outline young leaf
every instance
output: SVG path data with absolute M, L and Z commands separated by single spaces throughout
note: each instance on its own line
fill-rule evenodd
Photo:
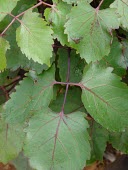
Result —
M 23 129 L 18 125 L 16 125 L 14 126 L 6 124 L 3 120 L 0 120 L 0 162 L 6 163 L 11 160 L 18 156 L 19 153 L 22 149 L 22 147 L 25 135 L 24 136 Z
M 86 109 L 95 120 L 104 127 L 110 130 L 111 131 L 120 131 L 124 130 L 125 127 L 128 126 L 128 120 L 127 122 L 128 116 L 128 104 L 127 106 L 128 100 L 128 88 L 125 84 L 120 82 L 120 78 L 116 75 L 112 73 L 112 68 L 102 68 L 96 64 L 92 64 L 87 67 L 84 71 L 83 78 L 81 82 L 82 90 L 82 100 Z
M 61 170 L 81 169 L 85 166 L 86 161 L 90 156 L 90 152 L 89 137 L 87 132 L 88 124 L 84 117 L 84 114 L 81 112 L 75 112 L 71 114 L 65 115 L 61 112 L 58 114 L 54 112 L 47 108 L 44 108 L 43 110 L 33 117 L 31 119 L 29 123 L 29 127 L 26 129 L 27 135 L 24 149 L 25 153 L 26 156 L 29 157 L 31 166 L 39 170 L 47 169 L 58 170 L 62 169 Z
M 77 6 L 73 7 L 70 14 L 68 16 L 68 20 L 66 24 L 65 25 L 65 33 L 68 34 L 68 39 L 72 47 L 76 49 L 80 54 L 80 56 L 86 60 L 87 62 L 99 60 L 106 55 L 108 55 L 110 51 L 111 37 L 111 30 L 119 27 L 118 19 L 115 13 L 115 9 L 110 9 L 98 10 L 91 7 L 88 3 L 81 1 L 80 1 Z
M 49 9 L 51 8 L 46 8 L 45 13 L 45 17 L 47 20 L 48 21 L 49 21 L 52 26 L 52 28 L 54 32 L 53 37 L 54 35 L 54 39 L 56 39 L 57 38 L 59 42 L 63 45 L 68 44 L 68 40 L 67 42 L 68 39 L 66 34 L 64 34 L 64 25 L 66 21 L 66 15 L 70 12 L 71 8 L 71 5 L 67 5 L 69 4 L 62 2 L 60 2 L 56 4 L 56 7 L 57 11 L 55 10 Z
M 128 29 L 128 18 L 127 20 L 128 16 L 128 1 L 126 0 L 116 0 L 109 6 L 112 8 L 116 9 L 116 11 L 119 16 L 120 22 L 120 26 L 121 26 L 126 29 Z
M 25 70 L 34 70 L 39 74 L 41 73 L 43 69 L 47 69 L 48 68 L 47 65 L 43 64 L 45 65 L 38 64 L 40 63 L 34 62 L 31 58 L 30 60 L 23 54 L 22 53 L 16 42 L 16 37 L 15 33 L 17 25 L 15 24 L 16 25 L 12 25 L 9 29 L 6 35 L 6 39 L 9 41 L 10 45 L 10 50 L 8 50 L 6 54 L 7 62 L 7 68 L 13 70 L 15 70 L 19 68 L 19 67 Z
M 52 83 L 54 82 L 54 70 L 52 67 L 51 69 L 39 76 L 38 75 L 36 81 L 29 77 L 25 78 L 24 80 L 20 82 L 20 86 L 16 87 L 16 92 L 11 94 L 11 99 L 6 103 L 5 108 L 5 113 L 2 115 L 6 118 L 7 122 L 14 123 L 21 122 L 19 123 L 24 123 L 24 122 L 26 119 L 34 114 L 39 110 L 43 109 L 44 106 L 48 106 L 52 98 L 53 94 L 53 87 Z
M 6 56 L 5 56 L 7 49 L 11 48 L 10 47 L 9 42 L 4 39 L 0 37 L 0 71 L 3 71 L 6 67 Z
M 45 25 L 47 24 L 43 19 L 38 17 L 38 14 L 29 10 L 29 11 L 25 13 L 21 21 L 22 22 L 20 27 L 17 29 L 16 33 L 16 37 L 18 45 L 21 49 L 22 53 L 25 54 L 28 59 L 32 59 L 31 58 L 36 62 L 40 63 L 41 64 L 47 64 L 49 67 L 50 63 L 50 59 L 52 56 L 52 46 L 53 42 L 51 34 L 52 34 L 52 31 L 50 27 Z
M 3 0 L 5 1 L 1 0 L 0 1 L 0 21 L 2 21 L 4 17 L 14 9 L 17 4 L 17 2 L 20 0 Z

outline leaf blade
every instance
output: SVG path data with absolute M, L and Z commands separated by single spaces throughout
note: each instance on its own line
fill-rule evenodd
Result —
M 71 114 L 67 116 L 59 114 L 57 114 L 53 112 L 47 108 L 45 108 L 43 114 L 39 113 L 34 117 L 30 120 L 30 125 L 27 129 L 27 137 L 24 149 L 25 150 L 25 154 L 30 158 L 30 162 L 31 166 L 40 170 L 45 169 L 49 169 L 51 168 L 57 170 L 61 169 L 65 169 L 69 170 L 74 168 L 78 169 L 82 169 L 84 167 L 85 161 L 85 160 L 89 159 L 90 147 L 89 148 L 88 135 L 86 129 L 88 127 L 88 123 L 87 122 L 84 118 L 82 113 L 78 112 Z M 77 164 L 75 164 L 76 158 L 77 160 Z M 33 137 L 36 136 L 36 139 Z M 78 157 L 79 155 L 79 159 L 77 159 Z
M 14 9 L 17 4 L 17 2 L 20 0 L 3 0 L 5 1 L 1 0 L 0 1 L 0 21 L 2 21 L 6 15 L 12 11 Z
M 5 56 L 7 49 L 11 48 L 10 47 L 9 42 L 4 39 L 0 37 L 0 70 L 3 71 L 6 67 L 6 56 Z
M 71 45 L 71 47 L 75 48 L 80 54 L 80 56 L 86 60 L 88 64 L 89 62 L 99 60 L 106 55 L 108 55 L 110 51 L 111 37 L 111 29 L 115 29 L 119 27 L 119 23 L 114 8 L 112 11 L 111 9 L 99 10 L 93 8 L 88 4 L 84 2 L 80 2 L 79 4 L 78 2 L 78 6 L 73 7 L 70 14 L 68 16 L 68 20 L 66 24 L 65 25 L 65 33 L 68 34 L 68 39 Z
M 112 68 L 102 68 L 96 64 L 92 64 L 85 69 L 84 72 L 83 78 L 81 82 L 83 87 L 82 88 L 82 100 L 84 105 L 87 110 L 96 121 L 100 124 L 107 129 L 111 131 L 121 131 L 127 126 L 128 126 L 127 118 L 128 114 L 128 107 L 126 103 L 128 102 L 128 89 L 126 85 L 120 82 L 120 78 L 116 75 L 112 73 Z
M 22 25 L 17 29 L 16 33 L 16 37 L 17 43 L 21 50 L 23 54 L 25 54 L 28 59 L 32 59 L 31 58 L 36 62 L 40 63 L 41 64 L 47 64 L 49 67 L 50 63 L 50 59 L 52 56 L 52 46 L 53 42 L 51 34 L 53 33 L 50 27 L 45 25 L 48 24 L 42 19 L 38 17 L 38 14 L 29 10 L 29 11 L 25 13 L 22 19 Z

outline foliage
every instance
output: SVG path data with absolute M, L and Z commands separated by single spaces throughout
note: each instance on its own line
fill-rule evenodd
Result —
M 50 170 L 82 170 L 86 164 L 96 160 L 102 160 L 105 149 L 108 142 L 112 144 L 115 148 L 125 153 L 128 153 L 128 136 L 127 132 L 128 126 L 128 89 L 127 84 L 128 80 L 127 76 L 128 58 L 128 0 L 93 0 L 65 0 L 61 1 L 55 0 L 40 1 L 32 0 L 28 1 L 20 0 L 0 0 L 0 139 L 0 162 L 6 163 L 12 161 L 19 170 L 25 169 Z

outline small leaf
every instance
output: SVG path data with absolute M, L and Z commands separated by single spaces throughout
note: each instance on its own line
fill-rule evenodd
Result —
M 126 46 L 124 42 L 124 46 L 122 41 L 121 44 L 115 36 L 113 40 L 113 41 L 109 55 L 104 57 L 100 62 L 100 65 L 103 65 L 109 67 L 109 66 L 114 68 L 114 71 L 113 72 L 120 76 L 124 76 L 126 73 L 127 68 L 128 64 L 128 62 L 126 60 L 128 57 L 124 56 L 127 55 L 127 52 L 125 52 L 127 48 L 127 44 Z M 126 48 L 124 47 L 125 45 L 126 47 Z
M 120 26 L 119 25 L 118 19 L 115 13 L 115 9 L 110 9 L 98 10 L 91 7 L 88 3 L 81 1 L 80 1 L 77 6 L 73 7 L 70 14 L 68 16 L 68 20 L 66 24 L 65 25 L 65 33 L 68 34 L 68 39 L 72 47 L 76 49 L 80 54 L 80 56 L 86 60 L 87 62 L 99 60 L 104 57 L 104 56 L 109 54 L 110 50 L 111 38 L 111 31 L 112 29 L 116 29 Z
M 120 22 L 120 27 L 121 25 L 124 29 L 128 29 L 128 0 L 116 0 L 109 6 L 112 8 L 116 9 L 116 11 L 119 16 Z
M 35 170 L 33 169 L 29 166 L 28 159 L 29 158 L 27 158 L 22 154 L 24 153 L 20 153 L 16 159 L 12 161 L 13 164 L 16 168 L 16 170 Z
M 91 157 L 93 158 L 90 158 L 94 161 L 99 160 L 103 160 L 103 156 L 106 146 L 107 142 L 109 138 L 109 134 L 108 131 L 97 123 L 93 121 L 91 124 L 93 125 L 90 128 L 91 145 L 92 151 Z
M 0 37 L 0 71 L 3 71 L 6 67 L 6 56 L 5 56 L 7 49 L 11 48 L 10 47 L 9 42 L 4 39 Z
M 82 77 L 83 69 L 85 65 L 85 61 L 80 58 L 79 54 L 75 54 L 77 53 L 73 50 L 72 49 L 70 56 L 70 82 L 77 82 L 81 81 Z M 61 81 L 65 82 L 66 81 L 66 77 L 68 68 L 67 61 L 68 63 L 68 52 L 66 48 L 66 50 L 64 49 L 59 49 L 58 52 L 59 57 L 58 62 L 59 73 L 60 75 Z
M 47 65 L 43 64 L 45 65 L 38 64 L 40 63 L 34 62 L 31 58 L 30 60 L 23 54 L 22 53 L 16 42 L 16 36 L 15 34 L 17 25 L 12 25 L 9 29 L 6 35 L 6 39 L 9 41 L 10 45 L 10 50 L 8 50 L 6 55 L 7 61 L 7 68 L 13 70 L 17 70 L 19 67 L 23 69 L 28 71 L 29 70 L 33 70 L 37 72 L 39 74 L 44 70 L 48 69 Z
M 6 124 L 4 121 L 0 120 L 0 162 L 6 163 L 11 160 L 18 156 L 19 153 L 22 149 L 22 147 L 25 135 L 24 136 L 23 130 L 18 124 L 14 126 Z
M 128 126 L 128 120 L 127 122 L 128 116 L 128 104 L 127 106 L 128 100 L 128 88 L 125 84 L 120 82 L 120 78 L 116 75 L 112 73 L 112 68 L 102 68 L 96 64 L 92 64 L 87 67 L 84 71 L 83 78 L 81 82 L 82 86 L 82 100 L 84 104 L 85 107 L 91 116 L 100 124 L 107 129 L 111 131 L 121 131 L 126 127 Z
M 128 68 L 128 40 L 125 40 L 121 42 L 122 44 L 122 54 L 124 59 L 125 67 Z
M 6 119 L 7 122 L 11 123 L 15 123 L 19 122 L 20 123 L 24 123 L 25 120 L 37 112 L 37 110 L 41 110 L 45 105 L 45 107 L 48 106 L 52 98 L 53 94 L 53 87 L 52 83 L 54 80 L 54 70 L 52 67 L 51 69 L 47 71 L 41 75 L 37 76 L 37 78 L 36 80 L 32 80 L 34 79 L 30 77 L 25 78 L 24 80 L 20 82 L 20 85 L 16 87 L 16 92 L 11 94 L 11 99 L 6 103 L 5 108 L 5 113 L 3 113 L 3 115 Z
M 81 89 L 76 87 L 72 87 L 74 88 L 69 88 L 67 95 L 67 97 L 64 110 L 65 110 L 65 114 L 67 114 L 71 113 L 75 111 L 79 111 L 84 112 L 86 113 L 85 109 L 81 100 Z M 58 112 L 61 110 L 64 98 L 65 92 L 64 88 L 63 90 L 62 88 L 59 93 L 57 95 L 56 100 L 54 100 L 50 103 L 50 107 L 53 111 Z M 85 115 L 86 117 L 86 114 Z
M 70 12 L 71 8 L 71 5 L 69 5 L 66 3 L 60 1 L 60 2 L 56 4 L 56 10 L 53 10 L 49 8 L 46 8 L 45 13 L 45 17 L 50 24 L 51 26 L 52 24 L 52 28 L 54 32 L 53 37 L 54 35 L 54 39 L 56 39 L 57 38 L 59 42 L 63 45 L 68 44 L 68 39 L 66 34 L 64 34 L 64 25 L 66 21 L 66 15 Z
M 0 1 L 0 21 L 2 21 L 4 17 L 14 9 L 17 4 L 17 2 L 20 0 L 3 0 L 5 1 L 1 0 Z
M 22 53 L 25 54 L 28 59 L 32 59 L 31 58 L 36 62 L 40 63 L 41 64 L 47 64 L 49 67 L 50 63 L 50 59 L 52 56 L 52 46 L 53 42 L 51 34 L 53 33 L 50 27 L 45 25 L 47 24 L 43 19 L 38 17 L 38 14 L 29 10 L 24 15 L 21 21 L 22 22 L 20 27 L 17 29 L 16 33 L 16 37 L 18 45 L 21 49 Z
M 83 169 L 87 159 L 89 159 L 90 155 L 89 137 L 87 132 L 88 124 L 84 117 L 84 114 L 80 112 L 75 112 L 71 114 L 65 115 L 61 112 L 58 114 L 54 112 L 47 108 L 44 108 L 43 110 L 33 117 L 31 119 L 29 123 L 29 127 L 26 130 L 27 136 L 24 149 L 25 153 L 26 156 L 29 157 L 31 166 L 36 169 L 41 170 L 45 169 L 46 170 L 50 169 L 55 170 L 60 170 Z
M 127 129 L 124 129 L 122 132 L 118 133 L 110 133 L 109 140 L 109 141 L 112 145 L 112 146 L 118 150 L 123 152 L 124 153 L 128 154 L 128 136 Z

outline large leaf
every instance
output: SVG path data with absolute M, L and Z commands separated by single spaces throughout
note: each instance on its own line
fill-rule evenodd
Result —
M 120 23 L 120 24 L 123 28 L 128 29 L 128 0 L 115 0 L 110 6 L 111 8 L 115 8 L 118 15 L 119 15 Z
M 65 25 L 65 31 L 68 35 L 68 39 L 72 47 L 76 49 L 80 54 L 81 57 L 86 59 L 87 62 L 99 60 L 106 55 L 108 55 L 110 51 L 111 38 L 111 34 L 110 33 L 112 29 L 115 29 L 119 27 L 118 19 L 115 13 L 115 9 L 111 9 L 99 10 L 93 8 L 88 4 L 86 2 L 80 1 L 77 6 L 73 7 L 70 14 L 68 16 L 68 20 L 66 24 Z
M 22 149 L 22 147 L 25 135 L 24 136 L 23 130 L 18 124 L 14 126 L 6 124 L 4 121 L 0 120 L 0 162 L 6 163 L 11 160 L 15 158 L 19 153 Z
M 8 41 L 7 41 L 4 39 L 0 37 L 0 72 L 2 70 L 3 71 L 6 67 L 6 56 L 5 56 L 7 49 L 11 48 L 10 47 Z
M 25 13 L 23 17 L 21 22 L 22 22 L 21 26 L 17 29 L 16 33 L 16 37 L 18 45 L 21 49 L 22 53 L 25 54 L 28 59 L 32 59 L 31 58 L 36 62 L 40 63 L 41 64 L 47 64 L 49 67 L 50 63 L 50 59 L 52 56 L 52 46 L 53 42 L 51 34 L 52 34 L 52 31 L 50 27 L 45 25 L 47 24 L 43 19 L 38 17 L 38 14 L 29 10 L 29 11 Z
M 24 123 L 24 122 L 27 118 L 35 113 L 36 113 L 37 110 L 41 110 L 44 106 L 48 106 L 52 98 L 53 94 L 53 88 L 52 83 L 54 80 L 54 71 L 52 67 L 50 70 L 41 75 L 36 77 L 36 79 L 34 79 L 30 77 L 25 78 L 24 80 L 20 82 L 20 85 L 16 87 L 16 92 L 12 93 L 10 97 L 12 98 L 6 103 L 5 108 L 5 113 L 3 114 L 7 121 L 7 122 L 14 123 L 21 122 L 19 123 Z
M 2 1 L 4 0 L 0 0 L 0 21 L 3 20 L 4 17 L 14 9 L 17 4 L 17 2 L 20 0 L 6 0 Z
M 84 117 L 84 114 L 80 112 L 75 112 L 71 114 L 65 115 L 61 112 L 57 114 L 49 109 L 45 108 L 43 110 L 33 117 L 31 119 L 29 123 L 29 126 L 26 131 L 27 132 L 27 136 L 24 149 L 26 156 L 28 156 L 29 157 L 31 166 L 39 170 L 50 170 L 48 169 L 57 170 L 65 170 L 81 169 L 83 168 L 85 164 L 87 159 L 89 159 L 90 155 L 89 137 L 87 132 L 88 124 Z
M 128 120 L 127 122 L 128 116 L 128 88 L 125 84 L 120 82 L 120 78 L 116 75 L 112 73 L 112 68 L 102 68 L 96 64 L 92 64 L 87 67 L 84 71 L 83 78 L 81 82 L 82 92 L 82 100 L 86 109 L 96 121 L 104 127 L 112 131 L 120 131 L 124 130 L 127 125 L 128 127 Z

